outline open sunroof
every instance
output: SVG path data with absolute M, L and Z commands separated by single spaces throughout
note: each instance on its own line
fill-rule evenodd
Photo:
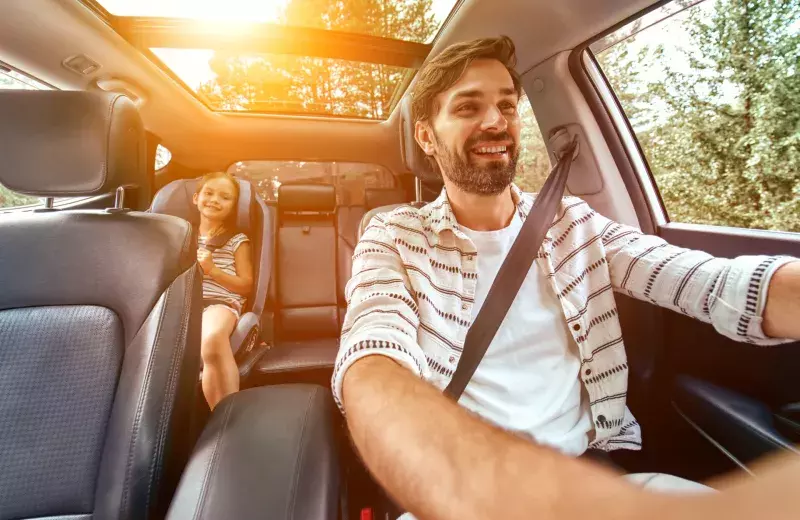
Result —
M 84 0 L 104 16 L 120 34 L 191 91 L 212 110 L 226 112 L 274 113 L 385 119 L 430 51 L 431 43 L 459 0 Z

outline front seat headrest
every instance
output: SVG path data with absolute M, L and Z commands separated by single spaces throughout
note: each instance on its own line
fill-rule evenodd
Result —
M 437 170 L 432 167 L 426 155 L 417 143 L 414 136 L 415 125 L 411 113 L 411 95 L 405 95 L 401 101 L 401 151 L 405 167 L 424 183 L 441 184 L 442 180 L 441 176 Z
M 290 184 L 283 184 L 279 187 L 278 196 L 278 209 L 282 212 L 309 212 L 330 213 L 335 211 L 336 205 L 336 201 L 335 186 L 328 184 L 307 184 L 294 183 Z
M 140 200 L 150 200 L 146 161 L 146 138 L 143 123 L 136 107 L 131 100 L 120 94 L 77 91 L 0 90 L 0 183 L 15 192 L 42 197 L 65 197 L 98 195 L 112 192 L 121 186 L 138 187 Z
M 200 215 L 192 200 L 193 196 L 196 191 L 201 178 L 181 179 L 173 181 L 161 188 L 155 196 L 150 207 L 150 212 L 176 216 L 188 221 L 194 226 L 198 226 L 200 221 Z M 236 212 L 236 229 L 246 233 L 251 231 L 256 202 L 254 189 L 251 183 L 242 179 L 236 179 L 239 185 L 239 197 Z

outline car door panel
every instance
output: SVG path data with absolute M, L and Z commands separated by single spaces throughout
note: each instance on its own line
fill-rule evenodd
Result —
M 673 404 L 680 414 L 697 430 L 739 464 L 746 466 L 764 455 L 780 450 L 800 455 L 790 439 L 778 430 L 772 410 L 762 402 L 702 380 L 686 376 L 680 376 L 675 379 Z
M 778 450 L 794 450 L 793 445 L 800 439 L 792 433 L 792 421 L 800 416 L 789 405 L 800 401 L 800 385 L 797 378 L 797 369 L 800 364 L 800 342 L 764 347 L 737 342 L 716 332 L 712 326 L 667 310 L 664 321 L 664 348 L 663 363 L 657 368 L 672 385 L 660 389 L 669 396 L 677 416 L 673 415 L 671 420 L 685 421 L 691 428 L 679 428 L 680 434 L 671 436 L 669 447 L 662 450 L 661 456 L 680 456 L 680 446 L 685 443 L 704 446 L 699 450 L 718 450 L 737 464 L 747 466 L 759 457 Z M 719 257 L 734 257 L 740 255 L 781 255 L 800 256 L 800 234 L 671 223 L 658 227 L 658 234 L 671 244 L 704 251 Z M 717 462 L 715 466 L 705 468 L 711 475 L 731 468 Z M 693 435 L 703 437 L 705 442 L 699 442 Z M 783 416 L 773 414 L 783 409 Z M 686 466 L 693 464 L 687 459 Z

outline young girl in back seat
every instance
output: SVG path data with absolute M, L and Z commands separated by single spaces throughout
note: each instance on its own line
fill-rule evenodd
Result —
M 236 208 L 239 196 L 239 185 L 235 178 L 223 171 L 204 175 L 192 200 L 200 214 L 197 259 L 203 273 L 203 306 L 201 353 L 203 362 L 202 388 L 206 401 L 212 410 L 225 396 L 239 391 L 239 374 L 230 343 L 230 336 L 236 325 L 248 296 L 252 291 L 253 273 L 250 242 L 246 235 L 235 231 Z

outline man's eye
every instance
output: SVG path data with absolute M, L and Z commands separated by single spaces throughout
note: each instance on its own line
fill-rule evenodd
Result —
M 500 108 L 503 113 L 508 114 L 513 114 L 517 112 L 517 106 L 512 103 L 508 102 L 505 102 L 500 104 Z
M 476 109 L 475 105 L 471 103 L 467 103 L 459 106 L 456 111 L 460 114 L 466 114 L 474 112 Z

